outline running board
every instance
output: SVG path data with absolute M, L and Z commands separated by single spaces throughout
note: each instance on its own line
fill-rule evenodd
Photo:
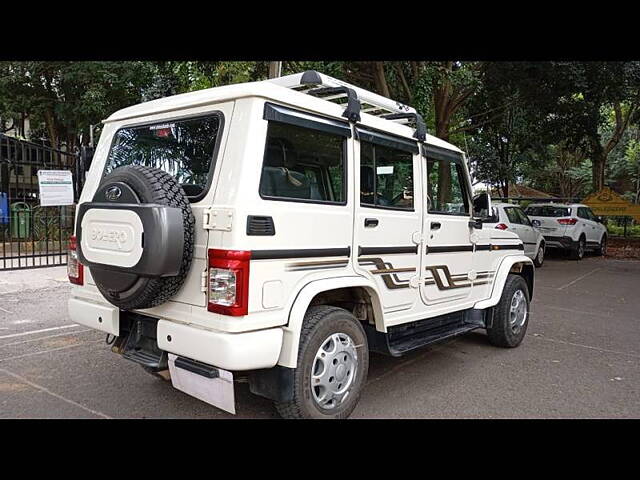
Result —
M 471 309 L 409 323 L 389 328 L 387 333 L 377 331 L 373 325 L 365 325 L 370 350 L 396 357 L 401 356 L 410 351 L 481 328 L 485 328 L 485 311 Z

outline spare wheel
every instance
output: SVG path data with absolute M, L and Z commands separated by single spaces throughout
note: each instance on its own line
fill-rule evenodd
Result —
M 182 188 L 172 176 L 159 169 L 137 165 L 130 165 L 116 168 L 103 179 L 92 201 L 79 205 L 76 228 L 79 260 L 89 269 L 97 287 L 108 301 L 123 310 L 149 308 L 164 303 L 179 291 L 189 271 L 193 254 L 195 221 L 190 204 Z

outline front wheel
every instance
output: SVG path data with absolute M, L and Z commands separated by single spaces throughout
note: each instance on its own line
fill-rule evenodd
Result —
M 510 348 L 517 347 L 523 340 L 527 329 L 529 318 L 529 293 L 527 284 L 523 277 L 518 275 L 510 274 L 507 278 L 500 301 L 495 307 L 491 327 L 487 328 L 487 332 L 490 343 L 499 347 Z
M 320 419 L 347 418 L 354 410 L 367 377 L 369 356 L 366 335 L 360 323 L 349 311 L 336 307 L 323 305 L 311 307 L 305 316 L 300 340 L 297 367 L 294 371 L 293 400 L 286 402 L 276 402 L 276 409 L 283 418 L 315 418 Z
M 604 256 L 606 255 L 607 247 L 607 238 L 604 234 L 599 245 L 596 250 L 596 254 L 600 256 Z

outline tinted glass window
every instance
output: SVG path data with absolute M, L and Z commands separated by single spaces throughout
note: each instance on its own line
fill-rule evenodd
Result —
M 411 153 L 365 142 L 361 142 L 361 165 L 360 169 L 361 181 L 361 205 L 389 207 L 403 209 L 413 209 L 413 158 Z
M 217 114 L 212 116 L 166 122 L 137 127 L 124 128 L 117 131 L 106 163 L 105 175 L 120 166 L 131 165 L 142 165 L 158 168 L 174 176 L 181 185 L 188 197 L 197 197 L 203 194 L 207 184 L 212 165 L 215 161 L 213 156 L 220 125 L 220 118 Z
M 564 207 L 560 207 L 549 205 L 543 206 L 531 206 L 527 207 L 525 211 L 528 216 L 553 217 L 561 217 L 570 216 L 570 208 Z
M 577 216 L 584 219 L 589 219 L 588 213 L 587 213 L 585 208 L 583 207 L 579 207 L 577 210 Z
M 519 208 L 515 208 L 515 210 L 520 220 L 520 224 L 531 226 L 531 223 L 527 215 Z
M 344 169 L 344 137 L 297 126 L 270 121 L 268 129 L 260 187 L 260 194 L 264 197 L 305 200 L 321 202 L 344 203 L 346 196 Z
M 446 160 L 427 158 L 429 213 L 440 213 L 458 215 L 469 215 L 469 202 L 466 190 L 466 182 L 463 168 L 459 163 Z
M 510 223 L 513 223 L 518 224 L 522 223 L 520 218 L 519 217 L 515 208 L 511 207 L 504 209 Z

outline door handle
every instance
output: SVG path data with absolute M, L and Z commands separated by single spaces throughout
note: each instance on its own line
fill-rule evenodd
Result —
M 366 227 L 370 227 L 372 228 L 378 226 L 379 221 L 375 218 L 365 218 L 364 225 Z
M 439 222 L 431 222 L 430 226 L 431 230 L 437 230 L 441 228 L 441 223 Z

